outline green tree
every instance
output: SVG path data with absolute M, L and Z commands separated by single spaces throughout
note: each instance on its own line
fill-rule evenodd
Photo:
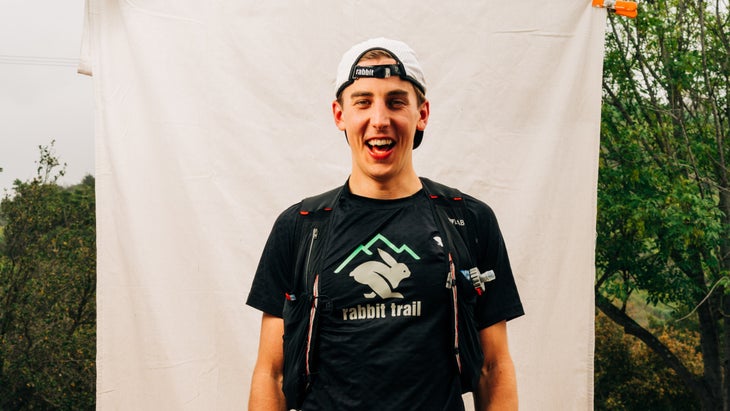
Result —
M 680 380 L 672 369 L 666 367 L 661 359 L 644 344 L 635 338 L 626 335 L 622 329 L 599 311 L 596 316 L 596 339 L 601 342 L 596 345 L 595 362 L 595 410 L 600 411 L 640 410 L 645 411 L 691 411 L 700 409 L 695 397 Z M 700 372 L 702 365 L 701 355 L 696 350 L 698 337 L 696 333 L 674 327 L 657 324 L 651 328 L 662 342 L 666 344 L 684 360 L 686 365 L 694 372 Z
M 642 3 L 637 20 L 609 17 L 604 68 L 600 171 L 599 181 L 596 304 L 601 311 L 656 353 L 692 392 L 704 410 L 730 410 L 730 330 L 730 295 L 730 205 L 729 132 L 730 48 L 727 2 L 670 0 Z M 651 304 L 666 304 L 674 309 L 672 322 L 697 331 L 703 362 L 701 371 L 694 371 L 678 353 L 652 330 L 637 321 L 629 314 L 630 298 L 639 292 Z
M 0 250 L 0 409 L 93 409 L 95 401 L 95 202 L 93 177 L 87 176 L 80 185 L 65 188 L 55 183 L 63 171 L 51 148 L 42 147 L 37 176 L 28 182 L 14 182 L 14 196 L 6 196 L 0 203 L 0 214 L 5 222 Z

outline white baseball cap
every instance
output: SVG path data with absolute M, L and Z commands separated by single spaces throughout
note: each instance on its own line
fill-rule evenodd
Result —
M 392 76 L 398 76 L 412 83 L 425 94 L 426 90 L 426 83 L 423 71 L 417 59 L 416 53 L 406 44 L 400 41 L 380 37 L 367 40 L 355 45 L 344 53 L 338 67 L 335 85 L 335 95 L 339 96 L 341 92 L 358 78 L 365 77 L 371 77 L 384 78 Z M 384 50 L 393 56 L 396 61 L 396 65 L 360 66 L 356 65 L 365 53 L 373 50 Z
M 344 89 L 353 83 L 356 79 L 364 77 L 386 78 L 392 76 L 398 76 L 402 79 L 410 82 L 423 93 L 426 94 L 426 83 L 424 74 L 415 52 L 406 44 L 400 41 L 380 37 L 367 40 L 357 44 L 344 53 L 338 66 L 335 84 L 335 96 L 339 97 Z M 396 60 L 396 64 L 391 65 L 359 66 L 358 61 L 368 52 L 374 50 L 383 50 L 389 53 Z M 417 130 L 414 137 L 414 150 L 421 144 L 423 136 L 423 130 Z

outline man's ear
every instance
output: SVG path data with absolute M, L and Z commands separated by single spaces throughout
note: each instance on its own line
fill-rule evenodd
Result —
M 332 104 L 333 119 L 336 125 L 339 129 L 343 131 L 345 130 L 345 126 L 343 118 L 343 112 L 342 107 L 338 101 L 334 100 Z
M 417 130 L 423 131 L 426 127 L 430 113 L 430 103 L 427 99 L 419 108 L 419 113 L 420 117 L 417 126 Z

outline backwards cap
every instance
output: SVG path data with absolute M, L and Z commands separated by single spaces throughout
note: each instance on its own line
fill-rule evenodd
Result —
M 353 83 L 356 79 L 364 77 L 386 78 L 392 76 L 397 76 L 404 80 L 409 81 L 422 92 L 426 94 L 426 81 L 421 67 L 415 52 L 406 44 L 400 41 L 380 37 L 367 40 L 355 45 L 345 52 L 338 66 L 335 84 L 335 96 L 339 97 L 344 89 Z M 391 54 L 397 63 L 390 65 L 358 66 L 358 61 L 368 52 L 374 50 L 383 50 Z M 414 140 L 414 149 L 420 145 L 424 131 L 417 130 Z

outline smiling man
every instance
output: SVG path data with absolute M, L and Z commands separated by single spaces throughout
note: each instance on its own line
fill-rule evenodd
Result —
M 417 175 L 413 165 L 413 150 L 421 144 L 430 113 L 424 74 L 413 50 L 402 42 L 380 38 L 357 44 L 343 55 L 337 74 L 333 116 L 336 126 L 345 133 L 352 160 L 351 174 L 344 186 L 299 202 L 283 212 L 276 221 L 263 252 L 247 302 L 263 312 L 258 358 L 253 372 L 249 410 L 463 410 L 462 393 L 473 392 L 477 410 L 517 410 L 516 374 L 508 346 L 506 322 L 524 314 L 494 211 L 482 201 Z
M 367 197 L 388 199 L 405 197 L 413 194 L 422 187 L 413 165 L 412 156 L 417 131 L 421 137 L 429 116 L 429 103 L 425 98 L 425 88 L 419 80 L 408 78 L 405 66 L 393 58 L 391 53 L 376 48 L 363 54 L 354 68 L 346 65 L 353 56 L 346 56 L 339 68 L 337 98 L 332 105 L 335 122 L 339 129 L 345 131 L 352 153 L 352 172 L 349 182 L 352 193 Z

